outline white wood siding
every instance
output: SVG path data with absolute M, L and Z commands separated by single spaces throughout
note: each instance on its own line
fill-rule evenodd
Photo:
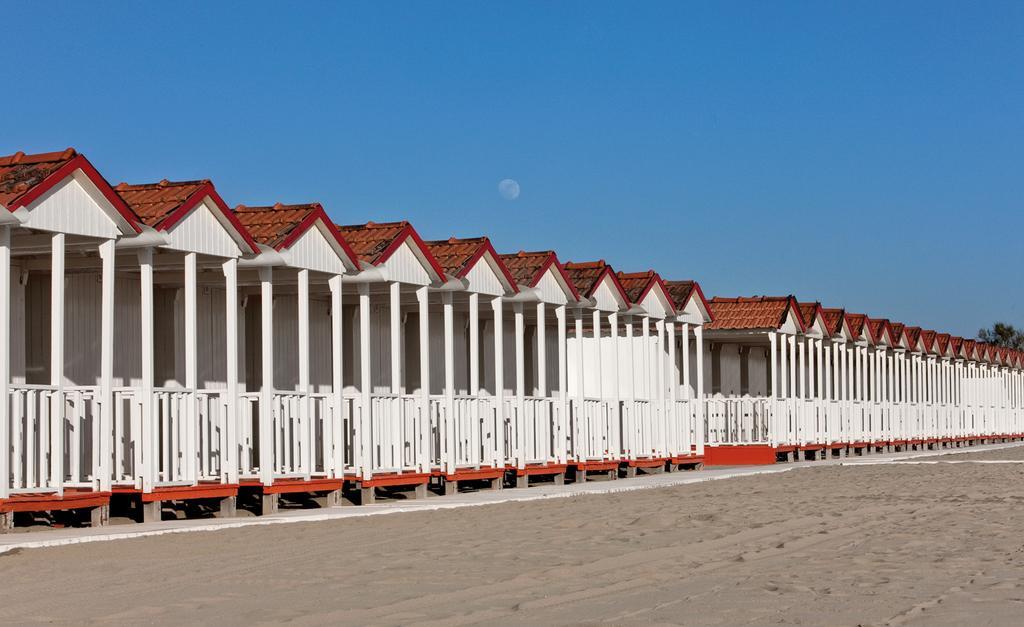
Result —
M 565 289 L 560 279 L 556 275 L 557 271 L 551 266 L 542 276 L 536 286 L 542 301 L 549 304 L 559 305 L 568 304 L 568 299 Z
M 498 271 L 491 265 L 495 262 L 488 252 L 484 257 L 481 262 L 476 263 L 466 276 L 469 291 L 494 296 L 503 295 L 506 289 L 504 283 L 498 278 Z
M 185 217 L 173 226 L 168 233 L 169 242 L 164 248 L 198 253 L 225 258 L 238 257 L 242 252 L 230 233 L 214 212 L 219 212 L 211 200 L 207 197 Z
M 85 175 L 78 171 L 56 185 L 27 207 L 28 215 L 24 227 L 40 230 L 105 238 L 113 238 L 118 236 L 119 232 L 117 225 L 108 213 L 116 211 L 88 179 Z
M 430 274 L 425 267 L 423 263 L 413 250 L 409 239 L 407 239 L 388 259 L 383 265 L 388 270 L 389 280 L 402 283 L 418 285 L 428 285 L 432 282 Z
M 346 268 L 336 249 L 327 238 L 322 229 L 322 224 L 318 221 L 316 227 L 308 229 L 284 254 L 290 266 L 334 274 L 340 274 L 345 272 Z

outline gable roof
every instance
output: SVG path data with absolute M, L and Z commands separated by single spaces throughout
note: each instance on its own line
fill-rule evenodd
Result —
M 379 265 L 386 262 L 390 257 L 407 239 L 411 239 L 414 246 L 418 248 L 437 279 L 443 280 L 444 271 L 413 227 L 408 221 L 400 221 L 385 223 L 376 223 L 371 221 L 365 224 L 353 225 L 336 225 L 337 229 L 349 244 L 359 259 L 373 265 Z
M 142 230 L 138 220 L 129 207 L 85 157 L 72 147 L 60 152 L 43 153 L 28 155 L 20 151 L 12 155 L 0 157 L 0 204 L 12 212 L 33 202 L 77 170 L 81 170 L 136 234 Z
M 895 322 L 889 322 L 888 324 L 890 332 L 894 345 L 898 345 L 903 341 L 905 325 L 903 323 Z M 913 346 L 907 346 L 907 348 L 912 350 Z
M 867 318 L 866 326 L 871 343 L 878 344 L 884 340 L 886 335 L 888 335 L 888 340 L 891 346 L 898 344 L 899 336 L 894 333 L 892 325 L 889 320 L 882 318 Z
M 587 297 L 591 297 L 606 275 L 610 276 L 617 291 L 626 303 L 632 303 L 614 271 L 604 260 L 589 262 L 566 262 L 563 266 L 567 275 L 577 291 Z
M 850 329 L 853 339 L 859 338 L 863 334 L 869 318 L 864 314 L 850 313 L 845 313 L 845 320 Z
M 838 335 L 841 330 L 844 321 L 845 313 L 843 309 L 839 308 L 821 308 L 821 315 L 826 327 L 827 332 L 830 337 Z
M 643 272 L 630 273 L 618 272 L 616 275 L 627 297 L 632 304 L 639 305 L 646 297 L 649 292 L 656 286 L 660 287 L 669 304 L 669 315 L 675 313 L 675 304 L 669 296 L 667 289 L 660 277 L 654 270 Z
M 964 341 L 962 337 L 956 336 L 952 336 L 949 341 L 950 349 L 954 356 L 959 358 L 962 354 L 963 344 Z
M 144 184 L 130 184 L 122 182 L 115 187 L 115 191 L 130 208 L 142 223 L 159 231 L 167 231 L 183 218 L 206 197 L 210 197 L 223 216 L 231 225 L 251 252 L 259 252 L 256 243 L 249 231 L 245 228 L 216 191 L 210 180 L 172 182 L 165 179 L 158 183 Z
M 234 211 L 239 221 L 249 232 L 255 241 L 279 251 L 290 247 L 308 230 L 321 221 L 352 264 L 356 265 L 356 256 L 349 244 L 333 225 L 320 203 L 311 203 L 291 205 L 285 205 L 279 202 L 271 206 L 255 206 L 237 205 Z
M 931 330 L 920 330 L 920 339 L 926 353 L 933 352 L 934 343 L 936 335 L 936 332 Z
M 574 300 L 580 301 L 580 294 L 573 282 L 569 277 L 554 251 L 541 251 L 527 252 L 521 250 L 517 253 L 499 255 L 504 266 L 513 278 L 516 285 L 526 285 L 530 287 L 535 287 L 549 268 L 554 268 L 555 272 L 560 275 L 571 293 Z
M 757 329 L 774 330 L 782 327 L 788 314 L 792 311 L 801 330 L 805 330 L 797 305 L 796 299 L 792 296 L 778 297 L 757 296 L 732 298 L 715 297 L 709 302 L 714 319 L 707 327 L 711 330 L 753 330 Z
M 945 333 L 939 333 L 935 335 L 934 342 L 938 353 L 944 355 L 946 352 L 950 342 L 951 336 Z
M 676 280 L 672 281 L 663 281 L 664 286 L 677 311 L 683 311 L 691 298 L 698 298 L 707 314 L 708 321 L 715 319 L 713 313 L 707 300 L 704 295 L 700 286 L 696 281 L 686 280 Z
M 917 350 L 917 345 L 920 338 L 922 328 L 918 327 L 912 327 L 908 326 L 904 328 L 904 333 L 907 339 L 908 348 L 915 351 Z
M 487 237 L 467 238 L 460 239 L 452 237 L 447 240 L 436 240 L 423 242 L 446 274 L 462 278 L 468 274 L 479 260 L 489 253 L 495 261 L 503 277 L 507 282 L 513 292 L 519 291 L 515 280 L 491 244 Z

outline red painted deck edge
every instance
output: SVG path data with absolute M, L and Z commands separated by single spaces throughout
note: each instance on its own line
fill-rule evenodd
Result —
M 558 465 L 534 466 L 528 466 L 524 468 L 516 468 L 516 476 L 540 476 L 560 474 L 565 472 L 568 466 L 567 464 L 556 464 Z
M 429 483 L 431 473 L 403 473 L 399 474 L 373 475 L 370 479 L 356 479 L 364 488 L 375 487 L 404 486 L 412 486 Z
M 675 465 L 701 464 L 705 463 L 705 456 L 692 454 L 694 455 L 685 455 L 673 457 L 669 461 Z
M 504 476 L 506 468 L 482 467 L 474 469 L 460 469 L 453 473 L 436 472 L 436 476 L 440 476 L 449 481 L 480 480 L 486 480 L 499 478 Z
M 575 467 L 577 470 L 588 471 L 605 471 L 618 469 L 620 462 L 619 460 L 607 460 L 603 461 L 595 461 L 577 462 L 568 465 Z
M 705 466 L 742 465 L 770 465 L 776 462 L 776 449 L 767 445 L 736 445 L 732 446 L 705 446 Z
M 646 459 L 627 460 L 627 465 L 631 467 L 646 468 L 663 467 L 668 460 L 668 458 L 648 458 Z
M 0 502 L 0 512 L 22 512 L 61 511 L 105 506 L 109 504 L 111 492 L 77 491 L 65 491 L 63 496 L 51 493 L 25 494 L 14 495 Z

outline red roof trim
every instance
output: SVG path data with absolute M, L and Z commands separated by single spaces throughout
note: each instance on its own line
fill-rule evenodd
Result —
M 641 294 L 637 303 L 638 304 L 643 301 L 656 284 L 661 288 L 661 289 L 665 299 L 669 304 L 671 314 L 675 314 L 677 311 L 671 297 L 669 296 L 667 287 L 658 273 L 652 271 L 652 277 Z
M 411 237 L 428 262 L 428 264 L 435 274 L 438 280 L 443 280 L 445 275 L 443 269 L 430 252 L 425 244 L 411 224 L 407 224 L 400 233 L 396 236 L 385 250 L 380 255 L 378 261 L 378 265 L 387 261 L 394 252 L 403 244 L 405 240 Z
M 109 184 L 92 165 L 83 154 L 79 154 L 48 176 L 44 180 L 11 203 L 7 208 L 12 212 L 33 202 L 56 185 L 79 169 L 84 173 L 136 233 L 142 233 L 142 228 L 133 212 Z
M 488 252 L 498 265 L 501 272 L 512 289 L 513 293 L 519 292 L 516 282 L 487 237 L 483 237 L 484 241 L 466 263 L 457 276 L 463 279 L 482 258 Z
M 715 318 L 711 308 L 698 282 L 693 280 L 694 290 L 692 291 L 699 296 L 708 317 L 708 323 L 713 322 Z M 690 298 L 692 301 L 693 295 L 691 292 Z
M 241 235 L 246 244 L 253 253 L 259 253 L 258 246 L 249 232 L 240 222 L 234 213 L 229 208 L 217 192 L 212 182 L 208 181 L 200 187 L 169 215 L 156 225 L 155 229 L 159 231 L 168 231 L 196 207 L 204 197 L 209 196 L 217 207 L 236 231 Z
M 605 275 L 610 274 L 616 289 L 624 301 L 629 305 L 630 301 L 624 289 L 611 266 L 606 264 L 604 269 L 592 285 L 587 296 L 591 297 L 603 280 Z
M 577 302 L 581 300 L 580 294 L 566 272 L 564 267 L 558 259 L 555 253 L 552 252 L 536 274 L 530 284 L 530 287 L 536 287 L 540 280 L 550 267 L 555 266 L 558 272 L 566 285 Z
M 336 226 L 330 219 L 320 203 L 313 203 L 315 210 L 290 232 L 274 249 L 278 251 L 291 247 L 303 234 L 315 225 L 317 221 L 321 221 L 341 248 L 351 264 L 357 269 L 359 268 L 358 258 Z

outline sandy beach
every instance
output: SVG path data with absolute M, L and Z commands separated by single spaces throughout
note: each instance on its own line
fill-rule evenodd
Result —
M 421 513 L 188 534 L 14 552 L 0 557 L 5 579 L 0 596 L 4 622 L 206 623 L 463 624 L 857 624 L 1001 625 L 1017 623 L 1024 612 L 1024 463 L 945 463 L 950 461 L 1003 460 L 1024 462 L 1024 446 L 1016 449 L 931 458 L 943 463 L 813 467 L 780 474 L 723 480 L 688 486 Z

